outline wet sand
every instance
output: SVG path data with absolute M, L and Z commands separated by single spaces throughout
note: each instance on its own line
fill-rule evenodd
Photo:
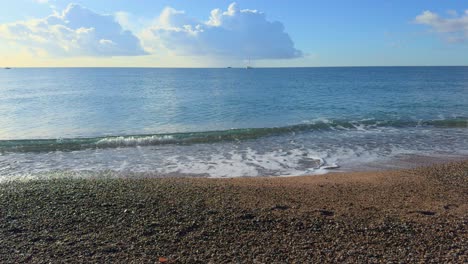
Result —
M 383 262 L 387 263 L 442 262 L 462 263 L 468 261 L 468 160 L 420 168 L 395 171 L 336 173 L 318 176 L 220 179 L 186 178 L 54 180 L 44 181 L 16 182 L 0 184 L 0 259 L 2 263 L 86 262 L 141 263 L 262 263 Z

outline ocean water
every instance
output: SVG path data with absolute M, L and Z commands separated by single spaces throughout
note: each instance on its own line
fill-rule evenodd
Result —
M 410 157 L 468 157 L 468 67 L 352 67 L 344 68 L 172 69 L 132 68 L 59 68 L 0 70 L 0 180 L 60 177 L 67 175 L 82 177 L 101 175 L 108 177 L 129 176 L 194 176 L 227 177 L 272 175 L 281 176 L 325 173 L 331 170 L 345 171 L 408 166 L 400 160 Z

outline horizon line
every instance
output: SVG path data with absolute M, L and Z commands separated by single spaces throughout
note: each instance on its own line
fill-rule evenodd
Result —
M 38 68 L 36 69 L 45 68 L 128 68 L 157 69 L 245 69 L 245 67 L 225 66 L 227 67 L 169 67 L 147 66 L 3 66 L 2 69 Z M 382 68 L 401 67 L 468 67 L 468 63 L 467 65 L 367 65 L 359 66 L 355 65 L 351 66 L 280 66 L 262 67 L 264 66 L 256 67 L 251 68 L 253 69 L 263 69 L 286 68 L 363 68 L 378 67 Z

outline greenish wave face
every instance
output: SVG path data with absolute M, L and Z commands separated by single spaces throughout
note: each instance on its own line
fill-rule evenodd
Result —
M 437 127 L 456 128 L 468 128 L 468 119 L 458 118 L 457 119 L 441 120 L 435 120 L 423 122 L 424 125 L 434 126 Z
M 56 151 L 71 151 L 96 148 L 107 148 L 160 145 L 173 144 L 187 144 L 210 143 L 229 141 L 239 141 L 248 140 L 271 136 L 293 133 L 321 131 L 333 131 L 366 130 L 392 128 L 428 128 L 432 127 L 443 128 L 468 128 L 468 119 L 462 118 L 442 120 L 410 121 L 397 120 L 387 121 L 366 120 L 356 121 L 344 121 L 340 120 L 315 122 L 283 127 L 234 129 L 219 131 L 157 134 L 149 135 L 111 136 L 106 137 L 86 138 L 54 139 L 9 140 L 0 141 L 0 152 L 4 153 L 9 152 L 33 152 Z

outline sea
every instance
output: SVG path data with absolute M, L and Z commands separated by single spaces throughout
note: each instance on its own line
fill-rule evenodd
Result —
M 61 178 L 67 177 L 237 177 L 310 175 L 341 171 L 381 170 L 419 166 L 421 160 L 443 160 L 468 158 L 468 67 L 325 67 L 321 68 L 261 68 L 247 69 L 237 68 L 193 69 L 153 68 L 26 68 L 0 69 L 0 181 Z

